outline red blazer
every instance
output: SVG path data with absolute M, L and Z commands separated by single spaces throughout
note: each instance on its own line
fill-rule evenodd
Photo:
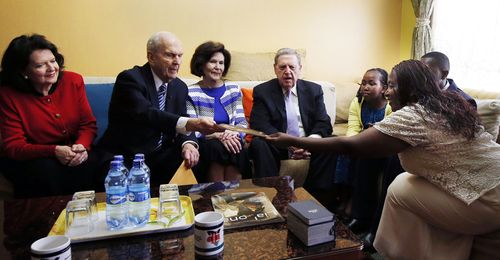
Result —
M 3 140 L 3 151 L 10 159 L 21 160 L 55 156 L 55 145 L 64 145 L 81 144 L 90 150 L 92 142 L 96 135 L 96 120 L 92 112 L 86 96 L 85 87 L 82 76 L 73 72 L 65 71 L 62 77 L 47 96 L 43 96 L 37 93 L 24 93 L 3 85 L 0 89 L 0 129 Z

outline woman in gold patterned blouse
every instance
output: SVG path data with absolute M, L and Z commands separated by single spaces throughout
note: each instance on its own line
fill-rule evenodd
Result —
M 386 94 L 394 113 L 371 128 L 353 137 L 337 137 L 318 139 L 292 137 L 281 133 L 268 138 L 279 145 L 301 147 L 313 151 L 324 151 L 349 154 L 360 156 L 381 156 L 399 153 L 401 163 L 406 172 L 399 175 L 391 185 L 388 191 L 380 224 L 374 244 L 375 248 L 383 255 L 389 259 L 500 259 L 500 173 L 500 147 L 484 129 L 474 108 L 456 93 L 442 92 L 433 78 L 432 71 L 419 61 L 409 60 L 400 63 L 394 67 L 389 77 L 389 85 Z

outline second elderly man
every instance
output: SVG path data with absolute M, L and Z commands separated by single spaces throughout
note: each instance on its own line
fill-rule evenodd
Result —
M 278 132 L 285 132 L 291 135 L 315 138 L 321 138 L 331 135 L 332 129 L 330 118 L 327 114 L 323 98 L 323 92 L 320 85 L 307 81 L 299 79 L 302 67 L 299 54 L 294 49 L 284 48 L 276 52 L 274 68 L 276 78 L 256 86 L 253 93 L 253 106 L 250 118 L 250 126 L 269 135 Z M 304 187 L 319 199 L 324 196 L 328 197 L 332 190 L 336 160 L 336 156 L 328 153 L 318 153 L 312 154 L 307 150 L 290 147 L 286 149 L 281 149 L 260 138 L 254 137 L 250 146 L 250 151 L 254 160 L 255 172 L 255 177 L 277 176 L 279 174 L 280 160 L 289 159 L 311 159 L 309 170 Z

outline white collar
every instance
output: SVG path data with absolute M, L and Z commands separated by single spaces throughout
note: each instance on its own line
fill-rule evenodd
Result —
M 448 89 L 450 85 L 449 81 L 447 80 L 446 79 L 446 83 L 442 90 L 444 91 Z
M 151 70 L 153 77 L 155 85 L 156 90 L 158 91 L 161 85 L 163 85 L 164 83 L 156 74 L 155 73 L 151 68 Z M 165 84 L 168 85 L 168 83 L 165 83 Z
M 298 85 L 294 85 L 291 89 L 291 91 L 290 89 L 291 93 L 295 96 L 299 96 L 297 94 L 297 88 L 296 86 Z M 285 96 L 287 92 L 288 91 L 282 88 L 282 91 Z

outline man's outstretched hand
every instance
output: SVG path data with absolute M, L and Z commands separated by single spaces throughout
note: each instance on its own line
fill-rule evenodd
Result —
M 187 121 L 186 128 L 187 131 L 197 131 L 205 135 L 211 134 L 215 132 L 222 132 L 226 130 L 222 128 L 217 125 L 213 119 L 207 118 L 192 118 Z

